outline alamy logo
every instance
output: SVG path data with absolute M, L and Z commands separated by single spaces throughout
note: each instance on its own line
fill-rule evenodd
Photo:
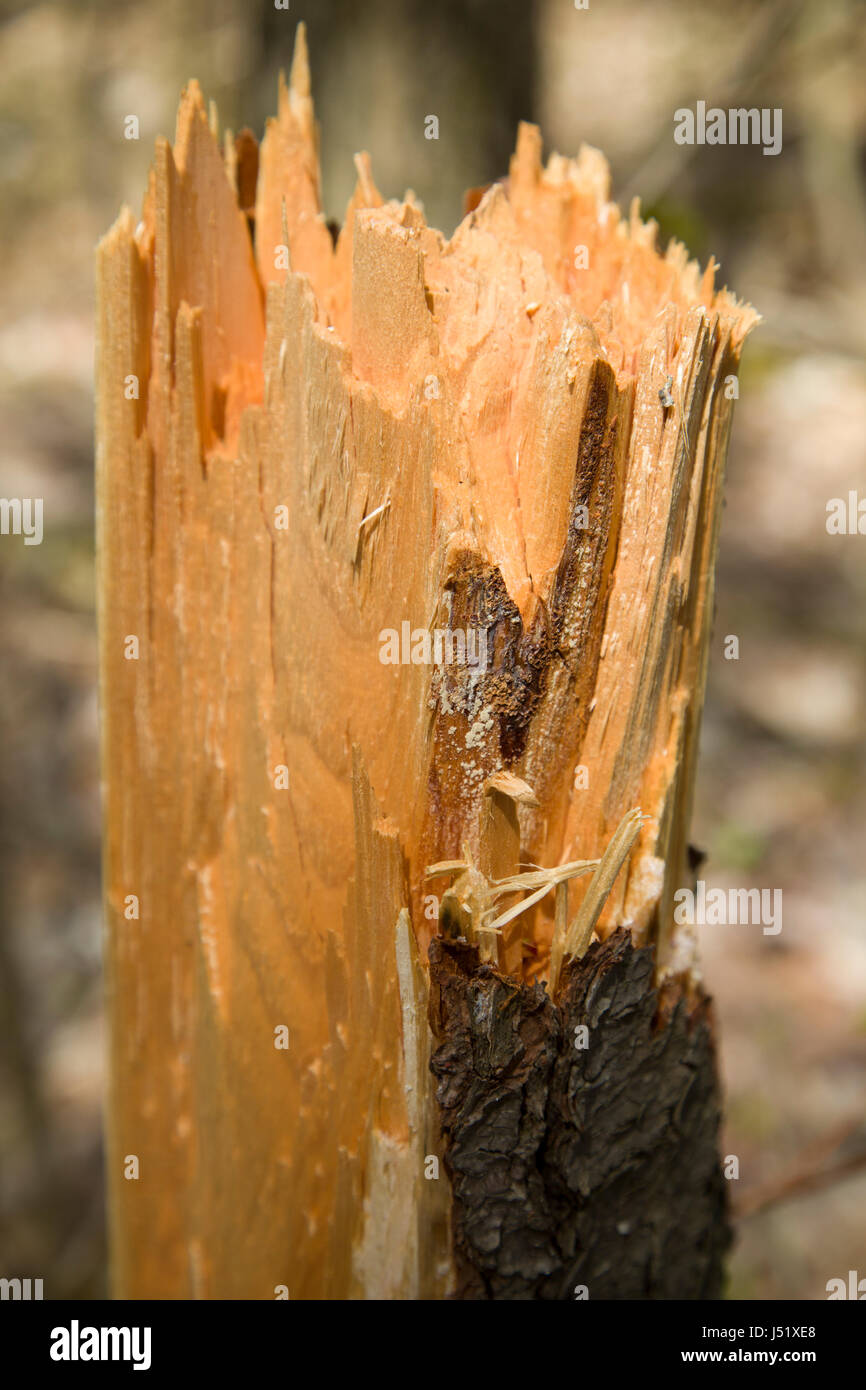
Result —
M 32 1300 L 36 1301 L 43 1300 L 43 1279 L 0 1278 L 0 1300 L 27 1301 Z
M 782 930 L 782 889 L 707 889 L 704 880 L 697 880 L 695 892 L 689 889 L 678 889 L 674 895 L 674 921 L 679 925 L 762 925 L 764 935 L 776 935 Z
M 24 545 L 38 545 L 42 543 L 43 535 L 43 498 L 0 498 L 0 535 L 24 535 Z
M 88 1326 L 80 1327 L 77 1319 L 73 1319 L 69 1327 L 57 1326 L 51 1330 L 50 1358 L 57 1361 L 132 1361 L 134 1370 L 148 1370 L 151 1365 L 151 1341 L 152 1329 L 148 1327 L 100 1327 Z
M 827 516 L 826 529 L 829 534 L 857 534 L 866 535 L 866 498 L 860 498 L 856 490 L 850 490 L 846 501 L 840 497 L 828 500 L 826 507 Z
M 838 1277 L 830 1279 L 825 1286 L 827 1293 L 828 1301 L 843 1300 L 866 1301 L 866 1278 L 860 1278 L 857 1270 L 849 1270 L 847 1284 L 844 1278 Z
M 677 109 L 674 114 L 674 141 L 681 145 L 731 145 L 762 144 L 764 155 L 778 155 L 782 148 L 782 108 L 754 108 L 708 108 L 704 101 L 697 101 L 695 112 L 688 108 Z
M 485 629 L 412 629 L 409 621 L 403 621 L 399 634 L 396 629 L 382 629 L 379 634 L 380 649 L 378 658 L 382 664 L 409 665 L 464 665 L 482 673 L 487 670 L 487 634 Z

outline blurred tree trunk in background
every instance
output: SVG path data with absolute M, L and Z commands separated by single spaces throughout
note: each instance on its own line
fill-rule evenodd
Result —
M 316 0 L 314 5 L 297 4 L 289 11 L 276 10 L 270 0 L 261 0 L 259 25 L 262 51 L 247 109 L 262 123 L 272 109 L 278 69 L 288 69 L 297 20 L 307 23 L 318 118 L 328 134 L 322 153 L 324 193 L 328 215 L 341 220 L 355 177 L 351 156 L 361 147 L 375 150 L 374 174 L 385 196 L 402 196 L 409 179 L 415 179 L 430 222 L 449 232 L 461 217 L 463 191 L 507 172 L 519 121 L 536 119 L 537 0 L 442 0 L 434 6 L 419 0 L 382 0 L 374 6 L 359 5 L 356 0 Z M 440 120 L 440 141 L 425 140 L 424 122 L 431 113 Z

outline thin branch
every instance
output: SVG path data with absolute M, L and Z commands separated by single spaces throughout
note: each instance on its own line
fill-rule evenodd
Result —
M 846 1140 L 863 1127 L 859 1118 L 833 1130 L 807 1149 L 794 1166 L 780 1176 L 746 1190 L 741 1198 L 734 1202 L 734 1217 L 739 1220 L 744 1220 L 782 1202 L 825 1188 L 866 1168 L 866 1144 L 825 1167 L 827 1157 L 842 1148 Z

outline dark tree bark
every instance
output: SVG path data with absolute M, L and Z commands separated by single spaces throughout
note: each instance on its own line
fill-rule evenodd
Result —
M 653 948 L 634 949 L 628 931 L 621 929 L 566 967 L 555 1003 L 542 986 L 520 985 L 479 961 L 475 947 L 438 939 L 431 944 L 431 1024 L 437 1044 L 432 1061 L 454 1200 L 454 1236 L 459 1298 L 564 1300 L 579 1296 L 608 1299 L 695 1299 L 721 1296 L 723 1258 L 730 1240 L 726 1190 L 717 1152 L 720 1111 L 709 998 L 670 982 L 660 990 L 653 985 Z

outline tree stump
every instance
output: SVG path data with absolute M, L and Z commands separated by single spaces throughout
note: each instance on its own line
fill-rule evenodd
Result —
M 608 166 L 596 150 L 542 164 L 540 132 L 521 125 L 508 177 L 480 195 L 450 241 L 427 226 L 418 201 L 384 202 L 363 154 L 344 226 L 333 238 L 319 205 L 318 150 L 303 29 L 264 140 L 220 134 L 194 82 L 182 96 L 174 145 L 159 141 L 140 223 L 125 209 L 98 249 L 98 518 L 105 891 L 111 1047 L 108 1159 L 114 1292 L 132 1298 L 649 1298 L 718 1296 L 727 1232 L 712 1024 L 687 928 L 673 926 L 673 892 L 690 882 L 688 823 L 710 630 L 722 479 L 741 344 L 756 318 L 673 244 L 662 255 L 635 205 L 626 219 L 609 200 Z

